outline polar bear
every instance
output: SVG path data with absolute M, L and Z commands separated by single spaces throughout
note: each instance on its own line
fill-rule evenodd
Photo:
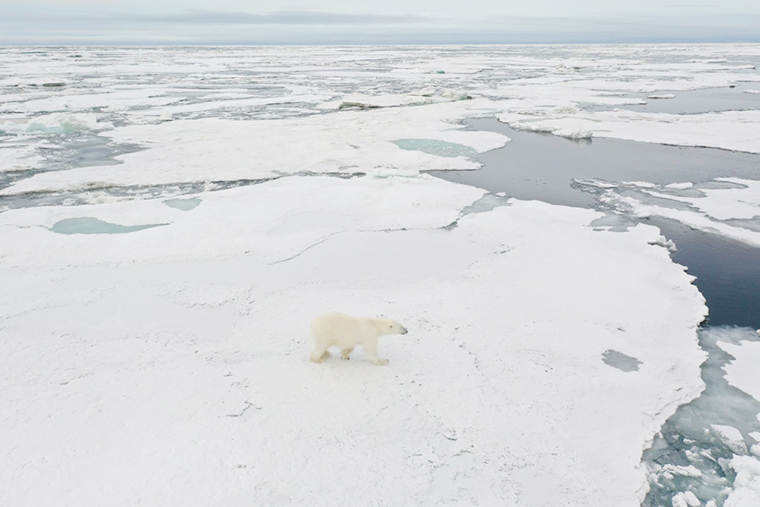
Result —
M 377 349 L 378 336 L 392 334 L 407 334 L 407 330 L 400 323 L 389 319 L 364 317 L 355 317 L 337 312 L 332 312 L 314 318 L 311 323 L 311 335 L 313 343 L 313 348 L 309 358 L 314 362 L 323 362 L 329 355 L 328 348 L 334 345 L 342 348 L 342 357 L 346 361 L 356 345 L 362 344 L 366 354 L 372 363 L 378 365 L 387 365 L 390 361 L 378 358 Z

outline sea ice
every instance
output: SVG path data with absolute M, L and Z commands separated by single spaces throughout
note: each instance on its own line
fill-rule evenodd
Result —
M 3 354 L 0 399 L 10 410 L 0 448 L 1 503 L 73 505 L 141 501 L 175 506 L 194 502 L 312 504 L 315 498 L 330 498 L 342 504 L 376 502 L 407 506 L 429 503 L 555 505 L 571 501 L 585 505 L 639 505 L 647 488 L 640 452 L 670 413 L 701 391 L 697 368 L 704 357 L 695 342 L 696 326 L 706 311 L 701 296 L 663 248 L 649 244 L 660 236 L 657 228 L 639 225 L 622 234 L 594 231 L 589 225 L 600 213 L 522 201 L 461 217 L 459 211 L 484 195 L 480 190 L 427 176 L 344 179 L 294 176 L 258 185 L 198 194 L 204 203 L 189 213 L 166 206 L 159 200 L 136 200 L 88 206 L 13 209 L 0 214 L 3 242 L 0 247 Z M 308 362 L 308 321 L 316 314 L 335 309 L 357 314 L 392 315 L 407 324 L 410 334 L 381 344 L 390 369 L 367 368 L 360 354 L 349 363 L 332 359 L 319 366 Z M 84 212 L 99 219 L 135 223 L 170 223 L 134 234 L 58 235 L 44 227 Z M 611 347 L 623 349 L 643 362 L 636 374 L 622 374 L 598 360 Z
M 712 147 L 752 153 L 760 153 L 760 110 L 718 112 L 690 115 L 647 113 L 619 110 L 614 111 L 582 112 L 575 114 L 559 113 L 543 118 L 517 113 L 507 113 L 499 115 L 500 120 L 514 128 L 539 132 L 547 132 L 571 138 L 573 133 L 583 132 L 585 137 L 606 137 L 628 140 L 687 146 Z
M 118 170 L 62 171 L 55 163 L 38 164 L 7 193 L 59 191 L 85 193 L 88 185 L 124 187 L 132 174 L 134 185 L 186 184 L 201 181 L 259 180 L 280 173 L 291 174 L 302 160 L 308 172 L 341 172 L 352 166 L 362 166 L 356 171 L 383 174 L 415 173 L 415 169 L 472 169 L 477 164 L 407 156 L 395 161 L 377 147 L 361 141 L 361 130 L 375 141 L 426 138 L 470 146 L 480 153 L 499 145 L 491 142 L 473 144 L 474 132 L 454 139 L 452 124 L 468 116 L 497 115 L 522 128 L 550 132 L 580 141 L 602 136 L 662 143 L 711 146 L 756 152 L 758 145 L 755 111 L 732 111 L 695 115 L 654 115 L 621 109 L 643 101 L 639 95 L 664 96 L 678 91 L 706 89 L 760 81 L 750 64 L 758 57 L 756 45 L 708 45 L 695 47 L 639 46 L 632 54 L 625 48 L 598 46 L 571 47 L 407 48 L 363 48 L 362 52 L 341 47 L 237 48 L 61 48 L 35 52 L 34 60 L 17 48 L 2 49 L 0 60 L 8 77 L 1 80 L 0 107 L 16 135 L 35 135 L 39 143 L 63 132 L 73 136 L 81 129 L 112 130 L 114 141 L 139 143 L 151 153 L 125 158 L 128 166 Z M 374 116 L 360 129 L 337 120 L 340 104 L 353 101 L 364 106 L 398 106 L 387 116 Z M 237 120 L 245 136 L 236 136 L 233 125 L 196 124 L 189 128 L 206 131 L 202 137 L 170 120 L 205 119 Z M 257 142 L 266 137 L 274 148 L 287 145 L 297 138 L 305 153 L 295 149 L 292 165 Z M 449 132 L 441 136 L 441 128 L 430 129 L 412 118 L 417 114 L 426 115 L 438 105 L 437 115 Z M 244 138 L 254 156 L 244 167 L 233 153 Z M 357 133 L 343 142 L 322 131 L 322 125 Z M 400 110 L 392 127 L 407 131 L 391 134 L 380 125 Z M 267 132 L 249 129 L 252 118 L 285 122 L 261 124 Z M 306 135 L 298 128 L 304 115 L 320 116 L 302 125 L 313 131 Z M 97 124 L 74 121 L 97 114 Z M 379 168 L 366 162 L 375 159 L 388 161 Z M 262 159 L 273 160 L 269 169 L 257 164 Z M 723 56 L 719 58 L 702 58 L 703 53 Z M 51 168 L 56 175 L 39 174 Z M 614 111 L 596 109 L 621 107 Z
M 740 389 L 750 395 L 754 398 L 760 400 L 760 376 L 757 375 L 757 365 L 760 364 L 760 342 L 756 341 L 744 341 L 739 344 L 718 342 L 719 346 L 735 358 L 725 368 L 727 381 L 736 388 Z
M 33 146 L 7 146 L 0 150 L 0 173 L 12 171 L 22 171 L 30 169 L 34 167 L 38 164 L 43 161 L 43 158 L 37 154 Z
M 696 328 L 707 312 L 702 298 L 681 266 L 674 265 L 658 229 L 594 211 L 515 200 L 420 174 L 430 169 L 477 169 L 473 155 L 505 145 L 507 136 L 465 129 L 463 119 L 495 115 L 521 128 L 558 134 L 583 142 L 602 137 L 760 152 L 757 110 L 690 115 L 641 113 L 624 110 L 652 96 L 760 80 L 748 65 L 760 55 L 759 45 L 645 46 L 393 48 L 388 47 L 44 48 L 31 57 L 21 47 L 0 48 L 3 176 L 0 198 L 14 204 L 0 209 L 0 343 L 0 404 L 7 408 L 0 444 L 0 505 L 162 504 L 327 504 L 640 505 L 649 487 L 640 454 L 675 409 L 695 398 L 701 389 Z M 393 316 L 408 325 L 410 334 L 382 344 L 390 369 L 369 369 L 364 361 L 308 363 L 307 322 L 327 310 Z M 648 187 L 611 183 L 599 191 L 641 216 L 656 205 L 707 223 L 753 232 L 710 216 L 724 196 L 736 222 L 753 207 L 751 184 L 723 182 L 721 187 Z M 735 488 L 694 466 L 661 467 L 670 481 L 703 480 L 705 490 L 726 491 L 726 504 L 754 495 L 755 463 L 725 454 L 720 462 L 738 475 Z M 117 155 L 121 165 L 80 167 L 68 148 L 95 131 L 121 145 L 139 145 L 142 151 Z M 163 224 L 131 234 L 55 234 L 56 229 L 128 232 L 116 225 Z M 618 357 L 639 368 L 626 374 L 602 362 Z M 747 421 L 713 421 L 747 434 Z M 697 491 L 674 494 L 690 506 Z M 756 406 L 737 389 L 737 405 Z M 726 445 L 708 430 L 714 448 Z M 56 196 L 67 206 L 43 205 Z M 339 107 L 354 99 L 357 111 Z
M 760 182 L 736 178 L 719 178 L 708 182 L 697 184 L 658 185 L 639 182 L 627 182 L 615 183 L 598 180 L 589 180 L 577 181 L 578 185 L 595 189 L 600 201 L 618 213 L 628 214 L 643 218 L 655 216 L 676 220 L 696 229 L 725 236 L 755 246 L 760 246 Z
M 672 504 L 673 507 L 699 507 L 702 505 L 698 498 L 692 492 L 688 491 L 689 492 L 682 492 L 673 497 Z
M 739 469 L 753 477 L 754 457 L 748 455 L 747 445 L 758 433 L 760 422 L 755 416 L 760 414 L 760 402 L 742 390 L 742 386 L 757 386 L 756 376 L 729 379 L 728 373 L 744 360 L 744 367 L 754 367 L 753 357 L 745 347 L 758 344 L 757 337 L 750 328 L 727 327 L 709 327 L 700 331 L 700 344 L 709 354 L 707 361 L 702 365 L 702 375 L 707 387 L 698 398 L 680 407 L 664 426 L 651 447 L 644 454 L 644 461 L 651 474 L 650 481 L 652 487 L 643 504 L 647 506 L 661 505 L 690 490 L 703 502 L 721 505 L 742 505 L 741 500 L 747 498 L 746 482 L 739 477 Z
M 741 432 L 732 426 L 712 424 L 711 428 L 724 444 L 732 451 L 736 454 L 742 455 L 746 455 L 748 450 Z
M 99 122 L 96 114 L 76 114 L 52 113 L 52 114 L 36 117 L 28 122 L 24 129 L 29 132 L 56 133 L 67 133 L 84 130 L 110 129 L 112 125 Z
M 724 503 L 724 507 L 754 507 L 760 505 L 760 460 L 755 457 L 745 456 L 738 456 L 732 459 L 729 466 L 736 472 L 736 476 L 734 480 L 734 489 L 730 494 Z
M 417 150 L 400 150 L 391 143 L 399 139 L 427 139 L 464 146 L 461 154 L 485 151 L 502 146 L 509 140 L 505 136 L 491 132 L 468 131 L 449 122 L 484 104 L 474 101 L 428 105 L 423 108 L 396 108 L 359 112 L 345 111 L 332 115 L 294 119 L 247 122 L 212 119 L 167 122 L 155 125 L 131 125 L 103 133 L 118 143 L 142 145 L 149 149 L 119 156 L 124 163 L 115 167 L 90 167 L 36 174 L 0 191 L 2 195 L 30 192 L 84 189 L 94 184 L 101 186 L 155 185 L 192 181 L 258 180 L 294 173 L 353 173 L 418 175 L 422 169 L 476 169 L 479 163 L 466 158 L 434 155 Z

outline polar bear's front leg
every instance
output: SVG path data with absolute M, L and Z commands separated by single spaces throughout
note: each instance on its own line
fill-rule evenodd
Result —
M 354 349 L 354 347 L 350 347 L 352 348 L 347 348 L 342 350 L 342 358 L 345 360 L 349 360 L 350 358 L 349 356 Z
M 389 364 L 389 361 L 386 359 L 380 359 L 377 352 L 377 340 L 376 338 L 372 340 L 367 340 L 364 344 L 365 353 L 369 359 L 373 364 L 380 365 L 384 366 Z
M 312 362 L 319 363 L 323 362 L 329 357 L 329 353 L 326 349 L 327 347 L 315 345 L 310 355 L 310 359 Z

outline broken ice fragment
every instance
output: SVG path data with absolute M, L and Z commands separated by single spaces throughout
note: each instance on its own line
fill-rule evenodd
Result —
M 745 455 L 748 453 L 747 447 L 740 431 L 732 426 L 712 424 L 711 427 L 713 431 L 718 437 L 730 450 L 736 454 Z

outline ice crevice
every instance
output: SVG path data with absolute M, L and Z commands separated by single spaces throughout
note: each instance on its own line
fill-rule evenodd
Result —
M 317 242 L 311 244 L 305 248 L 301 250 L 295 254 L 286 258 L 275 261 L 268 263 L 270 265 L 275 265 L 287 262 L 295 259 L 299 257 L 310 250 L 328 241 L 333 237 L 342 233 L 344 231 L 339 231 L 332 233 Z M 249 250 L 244 253 L 250 253 L 251 251 Z
M 245 405 L 240 412 L 236 413 L 227 414 L 225 417 L 234 418 L 239 418 L 245 415 L 245 414 L 248 410 L 252 408 L 256 410 L 261 410 L 261 407 L 259 407 L 247 401 L 244 401 Z

